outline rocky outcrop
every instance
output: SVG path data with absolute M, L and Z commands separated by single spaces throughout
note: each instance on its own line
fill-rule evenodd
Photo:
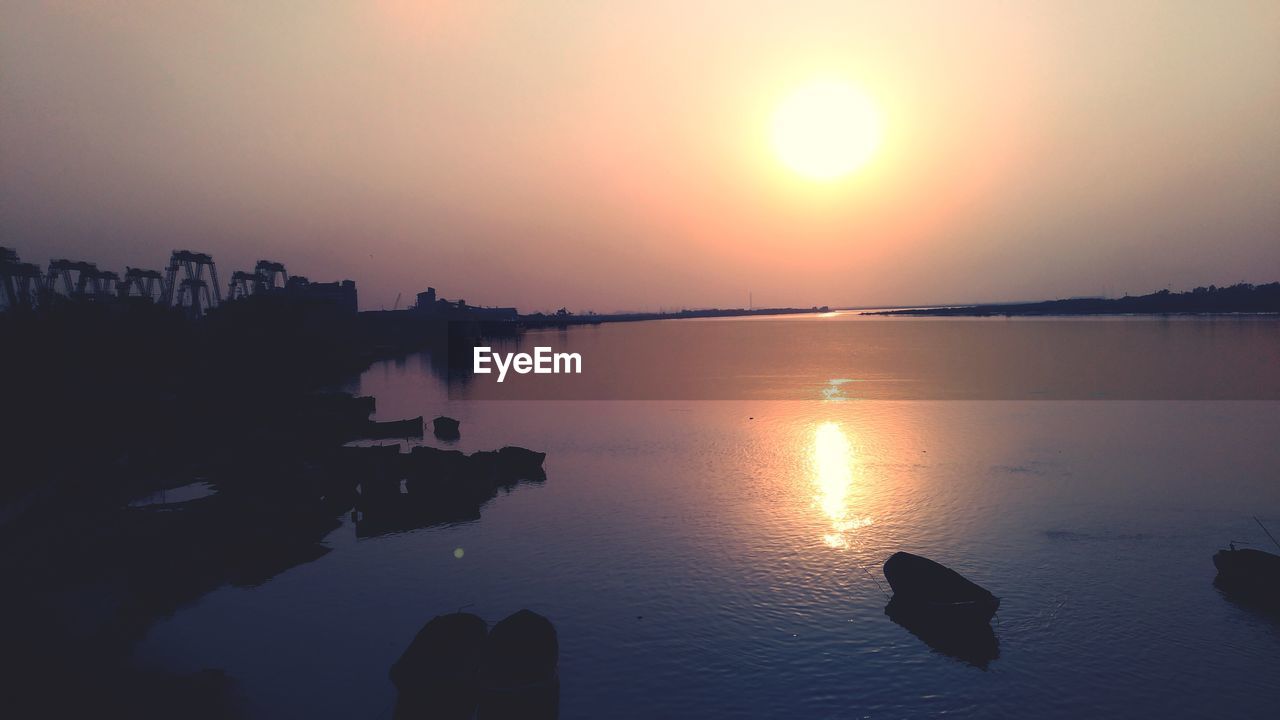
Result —
M 424 626 L 391 669 L 389 675 L 398 692 L 395 718 L 432 718 L 465 720 L 472 717 L 478 700 L 477 674 L 488 631 L 486 621 L 470 613 L 454 613 L 435 617 Z
M 558 660 L 559 650 L 557 633 L 549 619 L 526 609 L 519 611 L 496 624 L 490 633 L 483 619 L 465 612 L 438 616 L 426 624 L 392 668 L 389 675 L 398 692 L 395 715 L 398 720 L 421 718 L 503 720 L 552 720 L 558 716 L 559 696 Z

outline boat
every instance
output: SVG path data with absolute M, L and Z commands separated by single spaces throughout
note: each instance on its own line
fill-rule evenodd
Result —
M 403 420 L 380 422 L 369 421 L 365 423 L 358 434 L 360 438 L 373 439 L 406 438 L 421 437 L 423 433 L 423 416 Z
M 1229 547 L 1216 553 L 1212 558 L 1217 571 L 1216 583 L 1224 589 L 1253 597 L 1280 606 L 1280 555 L 1250 548 L 1236 548 L 1234 543 L 1229 543 Z
M 1212 557 L 1218 572 L 1214 582 L 1219 588 L 1239 599 L 1267 606 L 1273 610 L 1280 610 L 1280 555 L 1250 548 L 1237 548 L 1232 541 L 1225 550 L 1221 550 Z M 1275 538 L 1259 518 L 1255 516 L 1254 520 L 1271 541 L 1280 547 L 1280 541 Z
M 967 579 L 957 572 L 928 558 L 905 552 L 896 552 L 884 562 L 884 575 L 894 593 L 893 600 L 896 607 L 915 616 L 925 615 L 941 621 L 958 622 L 989 622 L 1000 606 L 1000 599 L 987 590 Z
M 445 416 L 439 416 L 433 419 L 433 432 L 436 437 L 443 440 L 455 440 L 459 438 L 459 420 Z

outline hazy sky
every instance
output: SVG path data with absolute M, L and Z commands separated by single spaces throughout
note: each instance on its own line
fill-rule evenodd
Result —
M 744 305 L 750 290 L 757 305 L 864 305 L 1037 298 L 1280 279 L 1280 2 L 816 2 L 539 0 L 525 3 L 362 1 L 93 2 L 0 0 L 0 242 L 39 264 L 63 255 L 113 269 L 163 266 L 176 247 L 213 253 L 223 279 L 265 257 L 316 280 L 355 279 L 365 308 L 388 306 L 432 284 L 446 297 L 532 309 L 642 309 Z M 769 142 L 770 115 L 791 91 L 817 77 L 843 79 L 869 96 L 881 113 L 885 137 L 870 164 L 843 180 L 817 184 L 781 165 Z

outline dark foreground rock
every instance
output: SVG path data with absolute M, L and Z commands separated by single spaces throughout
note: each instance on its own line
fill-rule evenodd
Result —
M 398 696 L 394 718 L 398 719 L 431 718 L 464 720 L 472 717 L 478 700 L 477 673 L 488 632 L 487 625 L 483 619 L 469 613 L 455 613 L 435 617 L 425 625 L 390 671 L 390 679 L 397 689 Z
M 398 693 L 395 716 L 399 720 L 430 718 L 445 720 L 478 718 L 484 720 L 555 720 L 559 710 L 558 639 L 554 626 L 547 618 L 528 610 L 521 610 L 498 623 L 490 633 L 481 617 L 464 613 L 437 616 L 425 625 L 389 673 Z

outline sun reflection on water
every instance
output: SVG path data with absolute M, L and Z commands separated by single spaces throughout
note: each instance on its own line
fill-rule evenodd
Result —
M 868 516 L 857 516 L 851 507 L 855 488 L 854 482 L 853 447 L 842 428 L 836 422 L 825 422 L 816 427 L 813 448 L 814 483 L 816 489 L 815 502 L 831 524 L 831 530 L 823 536 L 824 543 L 831 548 L 842 549 L 849 547 L 849 537 L 852 532 L 871 524 L 873 520 Z

